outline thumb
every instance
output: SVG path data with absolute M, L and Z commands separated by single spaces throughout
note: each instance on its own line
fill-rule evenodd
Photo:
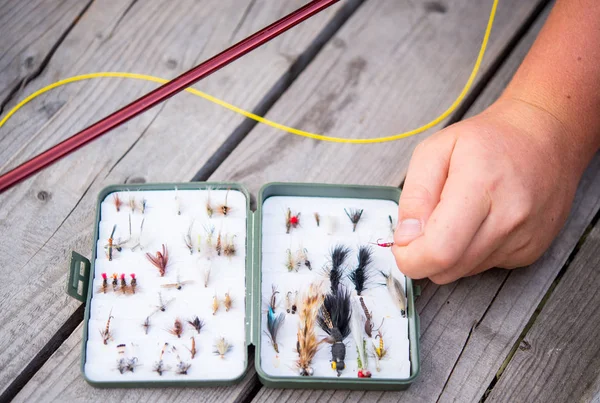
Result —
M 411 159 L 399 202 L 398 223 L 395 233 L 394 241 L 397 246 L 406 246 L 415 239 L 422 235 L 427 221 L 440 200 L 440 196 L 447 177 L 450 161 L 456 138 L 451 131 L 445 130 L 420 143 L 416 148 Z

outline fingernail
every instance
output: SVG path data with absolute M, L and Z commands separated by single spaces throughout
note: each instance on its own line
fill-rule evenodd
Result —
M 405 219 L 399 223 L 396 229 L 396 235 L 405 239 L 410 238 L 411 240 L 415 238 L 421 234 L 421 224 L 420 220 L 414 219 Z

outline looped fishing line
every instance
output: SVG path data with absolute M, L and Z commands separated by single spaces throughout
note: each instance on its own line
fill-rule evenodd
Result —
M 491 32 L 499 0 L 494 0 L 486 29 L 478 55 L 471 73 L 462 91 L 448 109 L 436 118 L 422 126 L 406 132 L 384 137 L 355 139 L 329 136 L 309 132 L 280 124 L 240 108 L 220 99 L 193 88 L 187 88 L 186 91 L 241 115 L 258 122 L 289 133 L 318 140 L 339 143 L 362 144 L 389 142 L 412 136 L 423 132 L 439 124 L 457 108 L 466 96 L 476 77 L 485 53 Z M 12 108 L 0 122 L 0 128 L 22 107 L 35 98 L 53 89 L 70 83 L 97 78 L 126 78 L 144 80 L 164 84 L 170 80 L 143 74 L 120 72 L 98 72 L 70 77 L 51 84 L 31 94 Z

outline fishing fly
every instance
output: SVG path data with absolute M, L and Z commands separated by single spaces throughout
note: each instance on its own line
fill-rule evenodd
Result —
M 141 325 L 144 330 L 145 334 L 148 335 L 149 329 L 151 325 L 150 324 L 150 316 L 147 316 L 143 323 Z
M 382 332 L 379 330 L 373 342 L 373 350 L 376 363 L 376 368 L 379 373 L 381 371 L 380 362 L 382 360 L 387 356 L 388 350 L 386 349 Z
M 314 216 L 316 223 L 317 227 L 320 227 L 320 215 L 317 211 L 316 213 L 315 211 Z
M 286 212 L 285 219 L 286 217 L 286 234 L 289 234 L 291 229 L 293 228 L 297 228 L 300 224 L 300 212 L 294 215 L 289 207 Z
M 350 335 L 350 321 L 351 317 L 350 294 L 343 286 L 339 286 L 337 292 L 326 295 L 318 313 L 317 322 L 321 328 L 329 337 L 325 340 L 331 344 L 331 368 L 336 371 L 339 378 L 345 367 L 346 347 L 343 341 Z
M 353 226 L 353 232 L 355 232 L 357 225 L 361 218 L 364 210 L 362 209 L 349 209 L 351 210 L 343 209 L 350 220 Z
M 163 243 L 162 248 L 162 253 L 159 251 L 157 251 L 155 256 L 149 253 L 145 253 L 147 258 L 159 271 L 160 276 L 163 277 L 165 274 L 168 264 L 168 252 L 167 248 Z
M 212 218 L 214 210 L 213 212 L 213 210 L 211 202 L 211 197 L 210 195 L 211 187 L 207 188 L 207 193 L 205 205 L 206 212 L 209 218 Z
M 101 273 L 102 281 L 102 282 L 98 289 L 98 292 L 106 294 L 108 290 L 108 283 L 107 274 L 105 273 Z
M 169 344 L 168 343 L 164 343 L 159 356 L 159 360 L 154 364 L 153 371 L 158 373 L 159 377 L 160 375 L 161 377 L 164 372 L 168 371 L 169 368 L 164 364 L 163 357 Z
M 177 290 L 181 290 L 184 285 L 195 283 L 194 282 L 193 280 L 189 280 L 181 281 L 179 275 L 177 275 L 177 279 L 175 283 L 170 283 L 161 285 L 162 288 L 172 289 L 173 288 Z
M 216 295 L 214 295 L 212 303 L 212 315 L 216 315 L 217 312 L 219 308 L 219 301 Z
M 269 303 L 269 308 L 274 312 L 276 311 L 277 303 L 277 294 L 279 294 L 279 292 L 274 284 L 272 284 L 272 291 Z
M 207 288 L 209 283 L 211 273 L 212 265 L 210 261 L 203 266 L 203 273 L 204 283 L 204 287 Z
M 183 322 L 178 318 L 176 318 L 173 326 L 169 331 L 171 334 L 179 338 L 180 338 L 183 332 Z
M 112 280 L 111 282 L 113 291 L 116 292 L 118 288 L 118 275 L 117 273 L 113 273 L 111 276 Z
M 135 273 L 131 273 L 130 276 L 131 277 L 130 286 L 131 293 L 134 294 L 136 293 L 137 285 L 137 279 Z
M 117 347 L 118 355 L 119 357 L 117 361 L 117 368 L 121 374 L 128 372 L 134 372 L 134 370 L 137 365 L 138 361 L 137 357 L 130 357 L 132 358 L 125 357 L 125 353 L 126 345 L 124 344 L 118 344 Z
M 191 340 L 191 348 L 187 350 L 189 350 L 191 355 L 191 359 L 194 359 L 197 352 L 196 348 L 196 344 L 195 339 L 192 335 Z
M 292 291 L 289 291 L 286 296 L 286 309 L 287 313 L 295 314 L 297 310 L 297 306 L 298 292 L 292 293 Z
M 337 244 L 331 251 L 331 253 L 329 265 L 326 269 L 326 274 L 330 281 L 330 285 L 331 293 L 337 293 L 340 283 L 340 282 L 344 275 L 345 269 L 343 265 L 346 259 L 350 252 L 350 249 L 342 245 Z
M 157 310 L 156 309 L 155 313 L 159 311 L 164 312 L 165 312 L 168 305 L 169 304 L 175 299 L 173 298 L 171 299 L 165 302 L 166 301 L 163 301 L 162 295 L 159 291 L 158 295 L 159 297 L 159 305 L 156 306 Z
M 387 248 L 392 247 L 394 244 L 394 242 L 382 242 L 381 238 L 380 240 L 379 238 L 376 243 L 371 243 L 380 247 Z
M 295 259 L 291 251 L 292 250 L 288 248 L 286 251 L 286 261 L 285 265 L 289 273 L 290 272 L 296 270 L 297 272 L 297 264 Z
M 175 352 L 177 361 L 178 361 L 176 368 L 176 374 L 181 375 L 187 375 L 190 367 L 191 367 L 191 363 L 184 362 L 180 357 L 174 345 L 172 348 L 173 352 Z
M 189 227 L 187 232 L 184 236 L 184 242 L 190 253 L 190 255 L 192 255 L 194 250 L 193 246 L 192 237 L 192 229 L 194 221 L 192 220 Z
M 105 328 L 100 330 L 100 332 L 102 339 L 104 345 L 107 345 L 109 340 L 112 340 L 112 334 L 110 330 L 110 325 L 112 317 L 113 319 L 112 313 L 112 309 L 111 309 Z
M 315 373 L 312 367 L 312 361 L 319 348 L 320 343 L 317 339 L 315 328 L 315 323 L 323 298 L 314 284 L 311 284 L 307 293 L 303 299 L 303 303 L 299 315 L 300 320 L 298 325 L 296 349 L 298 354 L 298 359 L 296 363 L 300 376 L 311 376 Z
M 306 248 L 302 248 L 297 251 L 296 258 L 296 264 L 298 268 L 299 269 L 303 263 L 309 270 L 312 270 L 311 262 L 308 258 L 308 251 Z
M 142 243 L 142 235 L 144 224 L 145 218 L 142 219 L 140 225 L 139 234 L 138 236 L 134 238 L 131 233 L 131 216 L 130 219 L 130 237 L 131 241 L 133 244 L 131 247 L 131 251 L 135 251 L 137 249 L 143 250 L 144 249 Z
M 402 317 L 406 318 L 407 305 L 407 301 L 405 293 L 403 288 L 400 282 L 391 272 L 387 273 L 381 271 L 381 273 L 385 279 L 385 283 L 394 303 L 398 308 L 400 310 Z
M 178 189 L 179 188 L 175 187 L 175 194 L 174 198 L 175 206 L 175 210 L 177 215 L 181 215 L 181 202 L 178 193 Z
M 219 231 L 216 242 L 215 249 L 217 253 L 218 256 L 220 256 L 222 251 L 222 238 L 221 231 Z
M 116 223 L 112 229 L 110 237 L 109 237 L 106 245 L 104 246 L 108 260 L 111 261 L 113 260 L 115 250 L 121 253 L 123 246 L 130 240 L 120 241 L 122 240 L 115 241 L 114 236 L 117 227 Z
M 196 316 L 191 320 L 186 321 L 196 330 L 199 335 L 200 333 L 202 328 L 204 327 L 205 323 L 197 316 Z
M 228 205 L 228 201 L 229 189 L 228 189 L 225 196 L 225 200 L 223 204 L 219 205 L 217 210 L 221 215 L 226 216 L 230 213 L 232 208 Z
M 269 305 L 267 316 L 267 330 L 266 334 L 269 338 L 274 349 L 276 353 L 279 353 L 279 348 L 277 339 L 278 333 L 284 322 L 285 318 L 285 313 L 282 312 L 276 315 L 274 309 Z
M 362 315 L 360 313 L 361 308 L 356 299 L 352 299 L 351 329 L 351 333 L 353 337 L 357 352 L 357 360 L 358 372 L 357 374 L 359 378 L 371 378 L 371 373 L 368 369 L 368 357 L 366 349 L 366 341 L 363 337 L 363 330 L 365 326 Z
M 233 257 L 236 253 L 236 247 L 234 242 L 235 236 L 235 235 L 231 236 L 231 237 L 226 235 L 223 250 L 223 254 L 228 257 Z
M 225 292 L 224 302 L 225 310 L 227 313 L 231 309 L 233 301 L 229 293 L 230 292 L 226 293 Z
M 115 193 L 113 196 L 113 205 L 114 205 L 117 212 L 119 212 L 123 202 L 122 201 L 118 193 Z
M 374 330 L 373 319 L 372 312 L 368 310 L 367 306 L 366 305 L 362 296 L 359 298 L 361 307 L 365 315 L 366 319 L 364 326 L 365 333 L 366 333 L 369 338 L 372 338 L 373 330 Z M 382 321 L 378 329 L 375 329 L 377 331 L 381 328 L 385 319 L 386 318 L 382 318 Z
M 356 292 L 360 296 L 365 289 L 368 281 L 371 275 L 370 266 L 372 262 L 373 252 L 371 248 L 367 246 L 360 246 L 358 253 L 358 262 L 356 268 L 350 272 L 348 276 L 351 281 L 354 285 Z
M 231 344 L 228 343 L 224 337 L 220 337 L 216 342 L 214 346 L 214 350 L 213 353 L 218 356 L 222 359 L 224 359 L 226 354 L 230 352 L 232 348 Z

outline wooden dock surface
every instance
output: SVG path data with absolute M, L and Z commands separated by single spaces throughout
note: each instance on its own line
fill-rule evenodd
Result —
M 219 388 L 95 389 L 85 382 L 79 370 L 84 306 L 64 293 L 70 250 L 90 255 L 96 195 L 109 184 L 190 181 L 233 181 L 243 183 L 254 196 L 265 182 L 292 181 L 402 186 L 413 147 L 436 130 L 391 143 L 367 145 L 333 144 L 294 136 L 251 121 L 186 93 L 176 96 L 0 195 L 0 271 L 3 283 L 0 300 L 0 401 L 189 401 L 223 402 L 476 401 L 592 401 L 600 398 L 600 270 L 600 154 L 590 164 L 580 184 L 568 222 L 545 255 L 533 265 L 515 271 L 494 270 L 441 287 L 424 280 L 417 307 L 421 320 L 421 377 L 405 392 L 279 390 L 262 387 L 253 366 L 239 385 Z M 493 1 L 345 0 L 197 84 L 196 88 L 278 122 L 313 132 L 351 138 L 385 136 L 417 127 L 443 112 L 462 89 L 477 55 Z M 302 5 L 306 1 L 112 0 L 0 0 L 0 118 L 33 91 L 68 76 L 99 71 L 126 71 L 171 78 Z M 99 79 L 62 86 L 32 101 L 0 128 L 0 172 L 8 170 L 150 90 L 156 84 L 126 79 Z M 501 0 L 488 50 L 475 85 L 461 108 L 437 128 L 481 112 L 500 95 L 536 37 L 554 3 L 544 0 Z

